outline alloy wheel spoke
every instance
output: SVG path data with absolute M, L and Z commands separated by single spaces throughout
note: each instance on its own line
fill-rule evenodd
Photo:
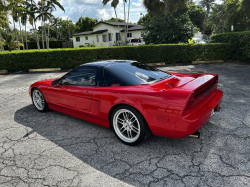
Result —
M 137 127 L 132 126 L 131 130 L 135 132 L 136 133 L 140 132 L 139 131 L 139 129 L 135 128 Z
M 117 118 L 117 122 L 123 124 L 124 122 L 125 121 L 119 118 Z

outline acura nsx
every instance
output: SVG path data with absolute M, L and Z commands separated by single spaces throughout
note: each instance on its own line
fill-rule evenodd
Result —
M 218 82 L 218 74 L 202 73 L 190 74 L 184 73 L 164 72 L 160 70 L 135 61 L 127 60 L 109 60 L 107 61 L 93 62 L 84 64 L 72 70 L 60 78 L 40 81 L 36 82 L 30 86 L 29 91 L 32 101 L 38 111 L 43 112 L 49 109 L 53 110 L 91 122 L 106 127 L 113 129 L 116 136 L 124 143 L 130 145 L 136 145 L 140 143 L 151 134 L 158 136 L 176 138 L 183 138 L 195 133 L 208 121 L 215 111 L 219 111 L 223 96 L 223 92 L 217 88 Z

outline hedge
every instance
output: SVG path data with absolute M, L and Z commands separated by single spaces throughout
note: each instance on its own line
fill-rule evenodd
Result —
M 125 59 L 136 60 L 142 63 L 156 63 L 160 62 L 171 63 L 187 63 L 196 60 L 227 60 L 230 55 L 230 44 L 195 44 L 191 45 L 183 44 L 174 44 L 172 45 L 157 45 L 110 47 L 91 48 L 63 49 L 37 50 L 4 52 L 0 54 L 0 70 L 3 69 L 11 71 L 27 71 L 28 69 L 47 68 L 56 68 L 69 69 L 84 63 L 95 61 L 111 59 Z
M 211 42 L 214 43 L 230 43 L 232 47 L 232 52 L 231 59 L 236 60 L 240 60 L 245 61 L 250 59 L 250 31 L 247 31 L 243 32 L 233 32 L 225 33 L 214 35 L 211 38 Z
M 49 47 L 53 49 L 58 48 L 62 48 L 62 42 L 65 42 L 63 41 L 50 41 L 49 43 Z M 28 46 L 28 49 L 37 49 L 37 43 L 35 42 L 27 42 Z M 39 41 L 40 46 L 41 50 L 43 48 L 42 43 L 42 41 Z M 3 49 L 8 50 L 8 47 L 6 46 L 3 47 L 5 48 Z M 46 42 L 44 42 L 44 46 L 46 49 Z M 26 43 L 24 40 L 24 44 L 26 48 Z M 22 50 L 23 48 L 24 47 L 19 48 Z

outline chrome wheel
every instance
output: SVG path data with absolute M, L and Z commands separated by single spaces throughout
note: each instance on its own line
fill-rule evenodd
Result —
M 134 142 L 140 137 L 141 129 L 139 121 L 135 114 L 129 110 L 125 109 L 120 109 L 114 114 L 113 121 L 113 126 L 116 133 L 118 137 L 122 140 L 127 143 L 132 143 Z
M 40 92 L 42 91 L 40 91 L 36 89 L 37 90 L 34 90 L 32 95 L 33 101 L 34 104 L 37 109 L 41 111 L 44 110 L 45 106 L 45 100 L 43 94 Z

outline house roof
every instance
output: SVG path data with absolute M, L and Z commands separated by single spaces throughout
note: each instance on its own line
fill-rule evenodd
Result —
M 75 34 L 73 34 L 73 36 L 84 35 L 97 34 L 102 33 L 108 31 L 106 28 L 105 30 L 91 31 L 87 31 Z
M 87 31 L 79 33 L 73 34 L 73 36 L 84 35 L 98 34 L 101 33 L 108 31 L 108 29 L 104 30 L 92 31 Z M 128 23 L 128 31 L 142 30 L 144 28 L 140 25 L 132 24 L 133 23 Z M 116 22 L 105 22 L 101 21 L 99 22 L 95 25 L 92 28 L 99 24 L 101 24 L 101 23 L 113 26 L 118 26 L 118 23 Z M 119 22 L 119 26 L 123 27 L 124 28 L 126 23 L 124 22 Z M 124 29 L 122 30 L 120 31 L 123 32 L 124 32 L 125 29 Z
M 123 22 L 105 22 L 101 21 L 99 22 L 91 28 L 94 29 L 92 28 L 102 23 L 105 24 L 113 26 L 118 26 L 119 23 L 119 26 L 125 26 L 126 23 L 127 25 L 127 23 Z M 129 23 L 128 24 L 129 27 L 133 26 L 136 24 Z
M 140 25 L 135 25 L 132 27 L 128 28 L 128 32 L 129 31 L 142 30 L 144 28 Z M 121 31 L 121 32 L 125 32 L 125 29 L 124 29 L 122 30 Z

